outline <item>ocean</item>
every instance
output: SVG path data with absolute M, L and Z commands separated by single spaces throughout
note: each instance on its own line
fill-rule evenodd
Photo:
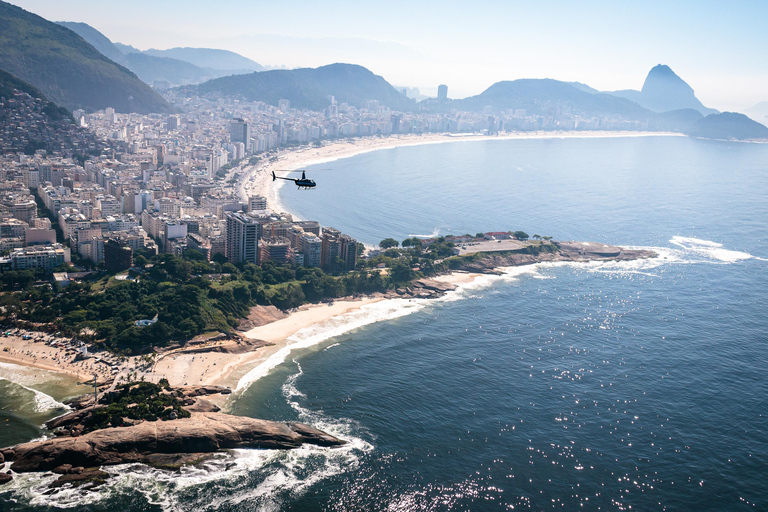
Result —
M 684 137 L 628 137 L 465 141 L 381 150 L 318 166 L 334 170 L 313 173 L 317 190 L 280 189 L 283 203 L 297 215 L 341 230 L 372 246 L 385 237 L 519 230 L 538 235 L 656 249 L 658 259 L 625 263 L 547 264 L 516 268 L 501 276 L 485 276 L 437 300 L 397 300 L 380 302 L 295 336 L 296 349 L 269 372 L 255 371 L 242 378 L 231 412 L 269 419 L 307 422 L 351 441 L 342 449 L 304 448 L 295 451 L 243 450 L 177 474 L 131 465 L 107 469 L 116 476 L 98 491 L 44 491 L 50 475 L 23 475 L 0 489 L 3 510 L 289 510 L 293 511 L 612 510 L 768 510 L 765 482 L 768 477 L 768 340 L 765 302 L 768 278 L 768 145 L 696 140 Z M 32 426 L 41 419 L 23 411 L 15 414 Z M 9 437 L 0 430 L 0 444 L 10 444 Z M 33 428 L 15 437 L 40 435 Z

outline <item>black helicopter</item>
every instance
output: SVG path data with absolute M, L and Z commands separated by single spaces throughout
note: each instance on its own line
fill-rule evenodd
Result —
M 292 181 L 297 185 L 300 190 L 302 189 L 307 190 L 316 187 L 315 181 L 306 177 L 304 170 L 301 170 L 302 174 L 302 177 L 298 179 L 289 178 L 285 177 L 280 177 L 276 176 L 274 171 L 272 172 L 273 182 L 277 179 Z M 285 171 L 288 172 L 300 172 L 297 170 L 295 171 Z

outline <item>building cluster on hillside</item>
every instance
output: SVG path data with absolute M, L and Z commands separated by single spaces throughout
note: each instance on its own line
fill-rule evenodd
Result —
M 16 90 L 10 97 L 0 97 L 0 154 L 20 152 L 31 153 L 38 149 L 46 149 L 49 153 L 70 156 L 77 154 L 100 153 L 102 145 L 93 133 L 74 124 L 69 119 L 62 119 L 62 113 L 51 104 L 39 98 L 35 98 L 24 92 Z

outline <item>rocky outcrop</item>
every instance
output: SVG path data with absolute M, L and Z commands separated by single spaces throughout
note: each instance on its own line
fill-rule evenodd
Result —
M 239 321 L 238 328 L 239 330 L 244 332 L 256 327 L 258 327 L 288 317 L 287 313 L 272 305 L 266 306 L 262 305 L 251 307 L 248 317 Z
M 499 273 L 498 268 L 526 265 L 544 262 L 556 262 L 560 261 L 571 262 L 604 261 L 626 261 L 656 257 L 655 251 L 629 249 L 591 242 L 564 241 L 566 242 L 554 242 L 558 249 L 553 252 L 543 252 L 536 254 L 532 254 L 525 251 L 497 253 L 490 252 L 484 254 L 482 258 L 464 263 L 459 269 L 471 272 L 488 273 Z
M 168 421 L 143 422 L 133 426 L 103 429 L 91 432 L 78 437 L 62 437 L 41 441 L 25 443 L 1 451 L 8 461 L 12 461 L 12 469 L 16 472 L 48 471 L 64 466 L 90 468 L 116 464 L 140 462 L 149 463 L 157 454 L 204 454 L 226 449 L 243 448 L 284 449 L 296 448 L 306 443 L 322 446 L 339 446 L 346 442 L 309 426 L 298 423 L 282 423 L 218 413 L 193 413 L 192 417 Z
M 231 394 L 232 392 L 231 388 L 222 386 L 208 385 L 203 385 L 199 386 L 185 386 L 174 388 L 177 391 L 181 393 L 182 397 L 186 398 L 193 397 L 217 394 Z
M 400 288 L 390 291 L 385 294 L 385 298 L 435 298 L 441 296 L 447 292 L 454 290 L 457 286 L 453 284 L 424 278 L 413 281 L 405 288 Z

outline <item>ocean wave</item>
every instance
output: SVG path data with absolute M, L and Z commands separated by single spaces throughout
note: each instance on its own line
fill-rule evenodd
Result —
M 680 247 L 685 251 L 694 253 L 705 257 L 711 260 L 727 263 L 731 263 L 754 258 L 756 257 L 746 252 L 725 249 L 722 244 L 717 242 L 689 237 L 673 236 L 670 243 Z
M 425 239 L 434 238 L 439 236 L 440 228 L 436 226 L 431 234 L 409 234 L 408 237 L 425 238 Z
M 284 362 L 294 350 L 311 347 L 323 342 L 328 339 L 376 322 L 393 319 L 408 315 L 423 308 L 428 303 L 422 299 L 391 299 L 365 305 L 357 310 L 334 317 L 315 325 L 302 329 L 288 338 L 289 344 L 278 351 L 261 364 L 242 377 L 236 387 L 235 391 L 241 391 L 269 373 L 274 368 Z
M 40 378 L 36 376 L 45 371 L 36 369 L 35 368 L 34 373 L 27 367 L 10 363 L 0 362 L 0 379 L 9 382 L 12 386 L 5 390 L 6 393 L 14 393 L 13 385 L 18 386 L 17 392 L 22 393 L 27 392 L 32 393 L 31 402 L 25 402 L 32 405 L 31 412 L 42 413 L 58 409 L 65 410 L 70 410 L 69 406 L 65 405 L 49 395 L 31 387 L 40 382 Z

